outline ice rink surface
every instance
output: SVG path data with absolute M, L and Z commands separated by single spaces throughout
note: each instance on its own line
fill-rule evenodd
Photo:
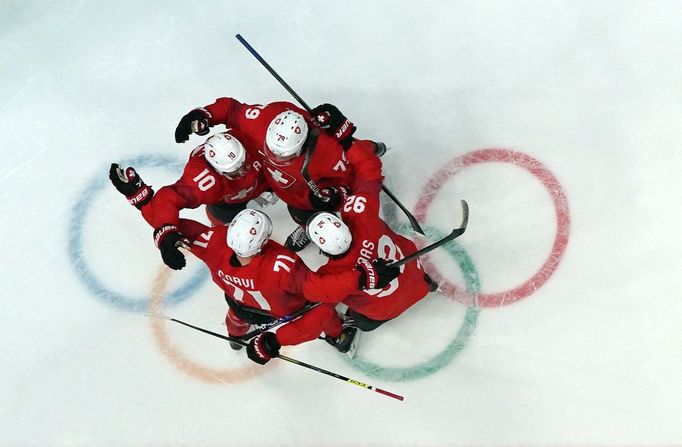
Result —
M 682 188 L 682 5 L 677 1 L 485 1 L 292 3 L 252 2 L 8 1 L 0 5 L 0 129 L 3 159 L 0 193 L 4 245 L 1 258 L 0 446 L 674 446 L 682 444 L 682 273 L 679 199 Z M 430 295 L 396 320 L 363 337 L 357 360 L 350 362 L 321 341 L 285 350 L 287 355 L 405 396 L 404 403 L 279 360 L 261 368 L 220 340 L 143 314 L 162 313 L 222 333 L 225 303 L 196 259 L 180 273 L 166 270 L 152 241 L 151 230 L 108 182 L 110 162 L 133 163 L 147 183 L 158 187 L 176 180 L 191 149 L 203 140 L 196 136 L 182 146 L 173 141 L 173 131 L 182 114 L 227 95 L 251 104 L 293 99 L 233 37 L 242 33 L 310 105 L 332 101 L 358 125 L 357 136 L 386 142 L 390 150 L 383 159 L 387 186 L 420 217 L 432 241 L 457 225 L 461 197 L 471 205 L 469 229 L 457 242 L 428 256 L 427 264 L 443 285 L 443 293 Z M 295 227 L 280 204 L 268 210 L 275 222 L 275 239 L 281 241 Z M 404 215 L 387 204 L 384 213 L 393 226 L 406 232 Z M 302 256 L 316 266 L 320 257 L 309 247 Z

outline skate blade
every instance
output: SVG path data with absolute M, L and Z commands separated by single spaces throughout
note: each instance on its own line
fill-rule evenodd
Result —
M 359 347 L 359 342 L 362 332 L 363 331 L 357 330 L 349 349 L 346 353 L 346 354 L 350 359 L 354 359 L 356 355 L 358 347 Z

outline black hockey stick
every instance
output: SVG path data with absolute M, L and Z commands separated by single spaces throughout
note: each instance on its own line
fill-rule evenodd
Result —
M 455 229 L 447 236 L 419 250 L 414 253 L 388 265 L 389 266 L 394 266 L 399 267 L 416 258 L 420 257 L 429 252 L 462 235 L 466 230 L 468 224 L 469 210 L 467 202 L 465 200 L 461 200 L 463 211 L 462 223 L 460 227 Z
M 320 305 L 322 303 L 317 302 L 306 306 L 288 315 L 284 316 L 264 325 L 261 325 L 260 328 L 251 331 L 245 334 L 235 338 L 242 340 L 248 340 L 261 333 L 278 326 L 284 323 L 286 323 L 302 315 L 312 309 Z
M 304 161 L 301 169 L 301 173 L 311 191 L 320 199 L 324 202 L 330 201 L 330 198 L 322 195 L 318 186 L 310 177 L 308 173 L 308 166 L 319 136 L 319 131 L 316 129 L 311 129 L 305 143 L 304 148 L 305 148 Z
M 310 111 L 311 109 L 305 102 L 277 73 L 259 54 L 240 34 L 235 34 L 237 39 L 270 73 L 306 110 Z
M 277 73 L 260 55 L 240 34 L 235 34 L 237 39 L 275 78 L 309 113 L 312 109 L 302 99 Z M 382 189 L 406 215 L 413 230 L 423 235 L 425 234 L 415 217 L 410 212 L 386 186 L 382 185 Z M 324 198 L 320 193 L 319 187 L 315 183 L 308 175 L 307 170 L 307 166 L 312 155 L 312 149 L 306 153 L 303 167 L 302 174 L 312 192 L 320 198 Z
M 425 234 L 419 223 L 413 215 L 397 198 L 388 188 L 382 185 L 382 189 L 393 201 L 403 212 L 407 217 L 413 230 L 423 235 Z
M 398 400 L 403 401 L 404 397 L 396 394 L 359 381 L 351 378 L 346 377 L 300 361 L 280 354 L 277 358 L 330 376 L 361 387 L 393 398 Z M 249 345 L 241 339 L 222 335 L 193 325 L 179 320 L 161 315 L 157 315 L 147 314 L 147 316 L 155 318 L 160 318 L 175 322 L 199 331 L 243 346 Z

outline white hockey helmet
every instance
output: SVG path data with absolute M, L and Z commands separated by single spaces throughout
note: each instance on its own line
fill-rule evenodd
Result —
M 313 243 L 326 254 L 334 256 L 345 253 L 349 248 L 352 241 L 352 236 L 348 227 L 341 219 L 334 214 L 327 212 L 321 212 L 314 215 L 308 220 L 307 227 L 307 233 Z
M 212 167 L 217 171 L 228 176 L 233 176 L 239 173 L 240 169 L 246 164 L 246 152 L 242 144 L 231 134 L 226 132 L 213 135 L 207 139 L 204 145 L 204 152 L 205 158 Z
M 269 239 L 272 232 L 272 223 L 269 217 L 265 214 L 259 211 L 247 208 L 238 213 L 231 222 L 228 229 L 227 238 L 227 244 L 239 257 L 250 257 L 255 255 L 260 252 L 262 248 Z
M 279 114 L 273 119 L 269 125 L 266 133 L 265 146 L 266 152 L 276 160 L 281 161 L 288 160 L 300 154 L 304 143 L 308 134 L 308 127 L 307 123 L 302 115 L 294 111 L 289 110 Z

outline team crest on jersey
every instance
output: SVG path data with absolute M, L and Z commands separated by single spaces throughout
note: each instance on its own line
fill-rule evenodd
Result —
M 287 189 L 296 182 L 296 178 L 289 174 L 285 172 L 283 172 L 278 169 L 268 166 L 266 166 L 266 170 L 269 175 L 282 189 Z
M 246 199 L 252 192 L 255 188 L 255 186 L 250 186 L 250 187 L 240 190 L 237 194 L 231 195 L 227 195 L 223 197 L 224 202 L 225 201 L 233 201 Z

